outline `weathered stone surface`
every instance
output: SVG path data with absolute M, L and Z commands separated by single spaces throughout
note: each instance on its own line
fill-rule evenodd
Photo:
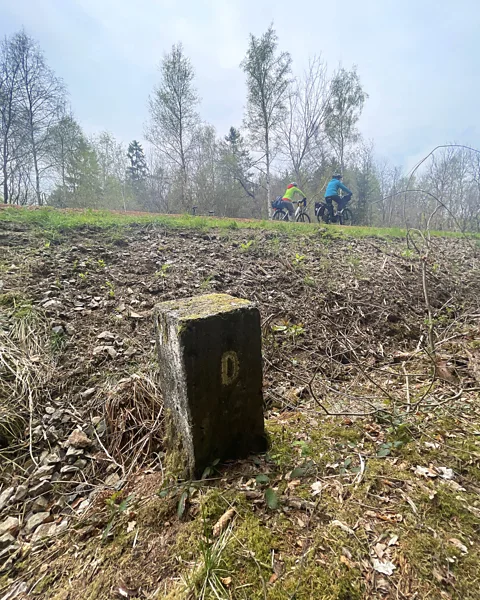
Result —
M 33 501 L 31 508 L 32 512 L 37 513 L 45 512 L 48 508 L 49 502 L 44 496 L 40 496 Z
M 19 527 L 19 518 L 8 516 L 0 525 L 0 536 L 7 534 L 14 536 L 18 533 Z
M 1 536 L 0 537 L 0 550 L 2 550 L 10 546 L 15 542 L 15 539 L 11 534 L 7 533 Z
M 32 476 L 32 480 L 38 480 L 49 479 L 53 473 L 55 469 L 55 465 L 44 465 L 40 467 L 34 472 Z
M 70 435 L 67 441 L 68 446 L 78 449 L 84 449 L 92 445 L 92 442 L 84 432 L 79 430 L 74 430 Z
M 1 510 L 6 506 L 13 495 L 15 491 L 15 487 L 10 487 L 3 490 L 3 491 L 0 495 L 0 510 Z
M 237 458 L 267 449 L 263 414 L 260 317 L 258 309 L 248 301 L 223 294 L 213 294 L 158 304 L 155 310 L 158 356 L 160 363 L 160 383 L 166 405 L 170 410 L 183 443 L 189 474 L 197 476 L 216 459 Z
M 32 497 L 40 496 L 49 493 L 52 489 L 52 484 L 47 480 L 43 480 L 37 485 L 29 489 L 29 495 Z
M 35 531 L 32 537 L 32 542 L 34 543 L 42 539 L 52 537 L 57 534 L 57 525 L 54 523 L 45 523 L 38 526 Z
M 28 519 L 25 527 L 27 532 L 31 532 L 35 529 L 40 525 L 47 522 L 53 520 L 49 512 L 40 512 L 34 514 Z
M 21 484 L 17 486 L 15 493 L 12 499 L 12 503 L 16 503 L 20 502 L 26 498 L 28 491 L 28 486 Z

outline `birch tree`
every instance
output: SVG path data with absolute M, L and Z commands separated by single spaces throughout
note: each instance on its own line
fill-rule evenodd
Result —
M 249 46 L 245 57 L 241 65 L 247 77 L 247 102 L 245 120 L 245 124 L 250 134 L 251 139 L 257 150 L 261 151 L 264 157 L 267 197 L 267 213 L 271 214 L 271 170 L 275 147 L 275 137 L 286 114 L 286 95 L 289 84 L 289 78 L 291 67 L 291 57 L 289 52 L 278 52 L 278 39 L 275 31 L 271 25 L 266 32 L 258 38 L 251 33 Z
M 146 134 L 147 138 L 167 160 L 172 168 L 180 172 L 182 203 L 184 207 L 188 196 L 189 168 L 200 120 L 197 110 L 199 99 L 194 84 L 195 72 L 190 60 L 184 53 L 182 43 L 173 46 L 171 52 L 165 55 L 160 66 L 161 78 L 160 84 L 154 91 L 149 101 L 150 115 L 150 121 Z

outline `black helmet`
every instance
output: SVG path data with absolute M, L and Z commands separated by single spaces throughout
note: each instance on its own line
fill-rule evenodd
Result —
M 343 177 L 344 176 L 340 173 L 336 173 L 332 175 L 332 178 L 335 179 L 342 179 Z

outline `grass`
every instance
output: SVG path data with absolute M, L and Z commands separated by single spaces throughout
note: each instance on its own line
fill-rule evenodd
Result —
M 48 207 L 44 207 L 32 210 L 11 207 L 0 210 L 0 221 L 21 223 L 42 228 L 48 240 L 57 240 L 59 234 L 66 233 L 70 230 L 79 228 L 120 230 L 131 225 L 154 225 L 177 229 L 193 229 L 202 230 L 217 229 L 221 230 L 244 229 L 257 229 L 274 231 L 293 235 L 304 234 L 311 235 L 320 232 L 328 235 L 357 238 L 369 237 L 386 238 L 404 238 L 407 230 L 400 228 L 387 228 L 356 226 L 344 227 L 333 225 L 328 226 L 315 224 L 282 223 L 266 220 L 237 220 L 229 218 L 222 218 L 184 215 L 142 214 L 136 215 L 87 209 L 83 210 L 58 210 Z M 461 232 L 432 232 L 432 235 L 444 237 L 465 237 Z M 470 234 L 470 237 L 480 240 L 480 234 Z

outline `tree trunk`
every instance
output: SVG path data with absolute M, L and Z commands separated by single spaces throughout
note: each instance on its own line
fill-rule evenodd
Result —
M 41 195 L 40 184 L 40 179 L 38 165 L 37 155 L 35 145 L 33 147 L 33 161 L 35 173 L 35 189 L 37 198 L 37 202 L 40 207 L 43 204 Z
M 32 150 L 32 154 L 33 162 L 35 173 L 35 190 L 37 198 L 37 203 L 40 207 L 42 205 L 42 201 L 40 187 L 40 179 L 38 166 L 38 162 L 36 142 L 34 136 L 34 130 L 33 125 L 31 107 L 30 110 L 30 138 Z
M 270 155 L 269 140 L 268 129 L 265 138 L 266 162 L 266 176 L 267 198 L 267 215 L 270 219 L 272 215 L 271 204 L 271 189 L 270 166 Z
M 6 148 L 6 144 L 4 144 L 3 165 L 2 164 L 3 178 L 3 198 L 4 204 L 8 204 L 9 200 L 8 179 L 7 159 Z

